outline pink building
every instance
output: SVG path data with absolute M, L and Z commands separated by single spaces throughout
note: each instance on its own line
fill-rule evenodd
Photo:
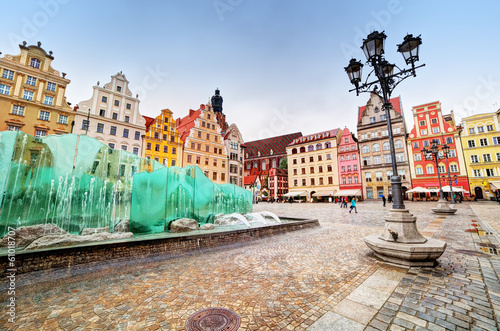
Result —
M 334 195 L 338 197 L 344 196 L 345 197 L 351 197 L 353 196 L 362 197 L 362 182 L 361 178 L 359 154 L 357 140 L 347 127 L 343 129 L 343 131 L 338 148 L 339 182 L 340 190 Z

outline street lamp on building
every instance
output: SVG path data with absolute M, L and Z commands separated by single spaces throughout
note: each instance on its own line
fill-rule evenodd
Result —
M 403 198 L 401 182 L 397 169 L 397 164 L 390 112 L 392 106 L 389 100 L 395 87 L 405 79 L 411 76 L 416 76 L 416 69 L 425 65 L 414 66 L 419 59 L 419 47 L 422 43 L 420 36 L 407 35 L 397 49 L 402 55 L 407 65 L 411 65 L 410 69 L 401 69 L 394 64 L 388 62 L 384 56 L 384 50 L 386 35 L 376 31 L 369 34 L 361 47 L 367 59 L 366 63 L 373 68 L 363 84 L 362 79 L 362 69 L 364 65 L 355 59 L 351 59 L 345 70 L 351 83 L 356 87 L 350 91 L 356 91 L 357 95 L 361 92 L 379 93 L 381 91 L 387 124 L 392 166 L 391 187 L 392 185 L 393 207 L 385 217 L 385 229 L 381 235 L 372 235 L 365 238 L 365 243 L 374 250 L 376 255 L 384 260 L 411 266 L 433 266 L 437 258 L 442 255 L 446 247 L 446 243 L 435 239 L 422 237 L 416 226 L 416 217 L 409 213 L 403 202 Z M 398 72 L 393 72 L 396 67 Z

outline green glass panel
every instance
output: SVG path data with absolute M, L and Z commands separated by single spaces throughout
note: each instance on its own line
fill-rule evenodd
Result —
M 214 214 L 213 207 L 213 194 L 214 184 L 208 179 L 200 168 L 196 166 L 195 169 L 195 177 L 194 200 L 194 209 L 195 219 L 200 223 L 207 223 L 205 222 L 213 223 L 213 218 Z
M 5 190 L 5 186 L 7 182 L 9 171 L 10 173 L 11 161 L 13 156 L 15 144 L 18 132 L 16 131 L 6 131 L 4 132 L 0 132 L 0 212 L 2 209 L 2 204 Z
M 195 167 L 193 166 L 189 166 L 182 168 L 174 167 L 168 168 L 168 179 L 167 190 L 166 209 L 167 207 L 166 218 L 167 224 L 176 219 L 183 218 L 194 218 L 193 207 Z

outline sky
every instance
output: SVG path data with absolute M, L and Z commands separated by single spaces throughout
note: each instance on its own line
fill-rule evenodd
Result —
M 364 38 L 372 31 L 383 31 L 387 34 L 385 57 L 389 61 L 405 69 L 404 59 L 396 50 L 406 34 L 421 35 L 422 43 L 419 63 L 426 66 L 417 70 L 417 76 L 408 78 L 395 88 L 392 97 L 400 96 L 409 130 L 413 125 L 411 107 L 440 100 L 444 114 L 453 111 L 457 122 L 470 115 L 495 111 L 500 108 L 500 67 L 497 62 L 500 52 L 498 14 L 500 7 L 499 1 L 440 1 L 392 0 L 386 1 L 224 0 L 102 1 L 53 0 L 25 1 L 21 0 L 2 3 L 0 53 L 19 55 L 19 44 L 26 40 L 29 46 L 40 40 L 45 51 L 53 51 L 53 68 L 66 74 L 71 81 L 66 92 L 67 101 L 74 105 L 91 97 L 93 85 L 99 80 L 102 85 L 110 81 L 110 76 L 122 71 L 129 81 L 132 94 L 139 94 L 141 115 L 156 117 L 164 107 L 172 110 L 175 118 L 184 117 L 188 111 L 208 102 L 217 87 L 221 90 L 227 122 L 238 125 L 245 142 L 299 131 L 305 135 L 346 126 L 356 132 L 358 107 L 365 105 L 369 98 L 369 94 L 349 92 L 352 87 L 344 70 L 351 58 L 366 61 L 360 47 Z M 371 67 L 364 65 L 363 78 L 367 77 Z

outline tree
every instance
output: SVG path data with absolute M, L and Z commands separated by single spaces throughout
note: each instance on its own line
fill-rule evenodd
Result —
M 287 157 L 283 157 L 285 158 L 281 158 L 279 166 L 279 169 L 283 169 L 287 170 L 288 166 L 288 164 Z

